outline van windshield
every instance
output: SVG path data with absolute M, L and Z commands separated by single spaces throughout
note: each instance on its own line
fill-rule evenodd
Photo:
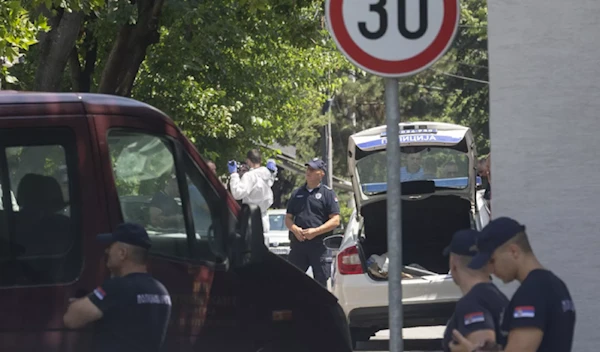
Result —
M 463 189 L 468 186 L 469 164 L 468 154 L 453 149 L 440 147 L 420 148 L 420 150 L 404 148 L 401 152 L 401 167 L 399 171 L 401 182 L 406 182 L 420 180 L 433 180 L 437 187 Z M 385 192 L 387 183 L 387 159 L 386 149 L 371 154 L 357 161 L 356 166 L 358 177 L 363 191 L 366 195 L 370 195 Z

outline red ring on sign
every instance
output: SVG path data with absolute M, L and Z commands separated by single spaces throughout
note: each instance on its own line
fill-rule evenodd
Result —
M 443 0 L 444 4 L 444 13 L 442 25 L 438 34 L 431 44 L 418 55 L 404 60 L 396 61 L 385 60 L 377 58 L 367 53 L 356 44 L 351 37 L 344 23 L 343 14 L 343 4 L 344 0 L 329 0 L 330 22 L 333 34 L 341 50 L 358 65 L 373 71 L 391 75 L 398 74 L 404 74 L 422 69 L 426 67 L 439 57 L 447 48 L 455 33 L 458 16 L 458 7 L 457 0 Z

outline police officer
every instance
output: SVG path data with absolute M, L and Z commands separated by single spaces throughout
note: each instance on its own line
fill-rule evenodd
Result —
M 314 279 L 325 287 L 330 276 L 330 266 L 327 259 L 329 253 L 323 243 L 323 239 L 329 235 L 340 223 L 340 210 L 337 197 L 334 191 L 329 187 L 322 185 L 321 181 L 325 174 L 326 166 L 322 159 L 315 158 L 305 164 L 307 168 L 305 173 L 306 183 L 293 192 L 287 206 L 287 211 L 285 223 L 290 232 L 291 248 L 288 260 L 302 271 L 306 271 L 311 266 Z
M 450 343 L 453 339 L 452 334 L 454 329 L 458 330 L 468 341 L 478 344 L 488 341 L 495 342 L 500 333 L 500 317 L 508 302 L 507 297 L 490 281 L 490 272 L 487 265 L 476 271 L 467 267 L 473 256 L 477 254 L 476 247 L 478 231 L 467 229 L 455 233 L 449 246 L 445 249 L 443 254 L 449 257 L 449 264 L 451 276 L 463 293 L 463 297 L 457 302 L 455 310 L 446 327 L 442 341 L 444 351 L 449 352 Z
M 96 334 L 95 339 L 95 350 L 101 352 L 138 351 L 142 352 L 159 351 L 164 341 L 171 310 L 171 301 L 169 293 L 163 285 L 147 273 L 147 259 L 151 241 L 144 228 L 135 224 L 126 223 L 118 226 L 114 233 L 98 235 L 98 240 L 110 244 L 106 250 L 107 258 L 107 266 L 112 276 L 87 296 L 73 300 L 63 318 L 65 326 L 72 329 L 80 328 L 95 321 Z
M 506 283 L 517 280 L 521 283 L 505 310 L 501 324 L 502 334 L 498 340 L 506 352 L 544 351 L 563 352 L 571 352 L 576 315 L 575 310 L 569 291 L 563 281 L 553 273 L 542 266 L 534 254 L 525 231 L 525 227 L 509 217 L 501 217 L 490 222 L 483 230 L 478 239 L 478 253 L 468 266 L 473 269 L 480 269 L 490 262 L 495 275 Z M 458 342 L 450 347 L 452 351 L 478 351 L 477 346 L 464 338 L 462 334 L 455 330 L 453 335 Z

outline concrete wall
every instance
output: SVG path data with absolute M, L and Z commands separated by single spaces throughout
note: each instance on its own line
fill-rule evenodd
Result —
M 493 192 L 492 208 L 494 218 L 503 215 L 513 216 L 527 225 L 535 251 L 545 266 L 554 271 L 567 283 L 576 304 L 577 318 L 574 351 L 594 351 L 600 343 L 600 335 L 597 330 L 600 310 L 600 0 L 567 1 L 563 0 L 488 0 L 489 14 L 489 31 L 491 120 L 490 125 L 492 158 Z

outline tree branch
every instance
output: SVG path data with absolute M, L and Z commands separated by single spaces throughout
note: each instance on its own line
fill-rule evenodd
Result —
M 69 69 L 70 67 L 70 72 L 72 88 L 74 92 L 80 92 L 81 90 L 80 84 L 81 78 L 81 68 L 78 55 L 78 51 L 76 47 L 73 47 L 69 56 L 68 63 Z

